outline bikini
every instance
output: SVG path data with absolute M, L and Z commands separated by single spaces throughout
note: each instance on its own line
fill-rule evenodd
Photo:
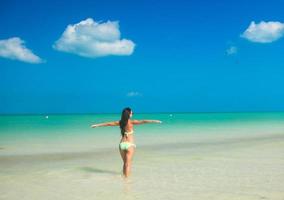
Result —
M 134 143 L 128 142 L 122 142 L 119 144 L 119 148 L 122 150 L 127 150 L 131 147 L 134 146 L 132 147 L 136 148 L 136 146 Z M 134 133 L 133 129 L 132 131 L 126 132 L 123 133 L 127 136 L 128 136 Z

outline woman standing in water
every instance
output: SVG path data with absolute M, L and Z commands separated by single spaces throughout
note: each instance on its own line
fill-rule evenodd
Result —
M 134 152 L 136 146 L 134 143 L 134 139 L 133 132 L 134 134 L 133 125 L 136 125 L 148 123 L 161 123 L 161 121 L 157 120 L 130 120 L 133 114 L 132 110 L 129 108 L 124 108 L 122 112 L 120 121 L 109 122 L 98 124 L 93 125 L 90 127 L 94 128 L 104 126 L 120 126 L 121 132 L 121 136 L 122 136 L 120 141 L 119 148 L 122 160 L 123 160 L 123 173 L 125 177 L 128 177 L 130 172 L 131 163 Z

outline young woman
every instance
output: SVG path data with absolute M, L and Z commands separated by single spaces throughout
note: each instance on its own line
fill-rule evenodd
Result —
M 130 172 L 131 163 L 134 152 L 134 150 L 136 146 L 134 143 L 134 139 L 133 132 L 134 134 L 133 125 L 136 125 L 148 123 L 161 123 L 161 121 L 157 120 L 130 120 L 130 119 L 133 115 L 132 109 L 128 108 L 124 108 L 122 112 L 120 121 L 109 122 L 98 124 L 93 125 L 90 127 L 94 128 L 104 126 L 120 126 L 121 133 L 121 137 L 122 136 L 120 141 L 119 148 L 122 160 L 123 160 L 123 173 L 125 177 L 128 177 Z

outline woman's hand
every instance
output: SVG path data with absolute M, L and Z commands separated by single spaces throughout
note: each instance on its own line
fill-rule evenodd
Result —
M 90 126 L 92 127 L 90 128 L 95 128 L 99 126 L 95 124 Z
M 162 121 L 158 120 L 152 120 L 153 123 L 162 123 Z

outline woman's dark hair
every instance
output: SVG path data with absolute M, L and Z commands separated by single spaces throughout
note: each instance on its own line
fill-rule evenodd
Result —
M 124 136 L 124 132 L 126 131 L 125 128 L 127 124 L 130 117 L 131 112 L 132 112 L 131 108 L 127 107 L 128 108 L 124 108 L 121 115 L 121 120 L 119 122 L 120 127 L 121 131 L 121 135 Z

